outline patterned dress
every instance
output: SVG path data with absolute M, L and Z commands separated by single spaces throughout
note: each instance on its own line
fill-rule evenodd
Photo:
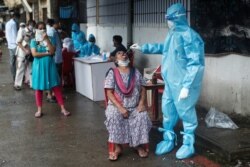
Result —
M 114 71 L 110 70 L 105 80 L 104 88 L 114 89 L 115 92 L 120 96 L 123 106 L 127 109 L 129 113 L 129 119 L 124 119 L 122 115 L 117 108 L 109 99 L 108 104 L 105 112 L 106 118 L 105 124 L 109 133 L 109 137 L 108 141 L 112 143 L 121 144 L 125 144 L 129 143 L 130 147 L 135 147 L 144 144 L 149 143 L 149 132 L 151 128 L 152 124 L 147 112 L 147 111 L 142 112 L 138 112 L 136 109 L 139 103 L 140 97 L 141 86 L 146 84 L 138 70 L 135 71 L 135 76 L 136 78 L 135 83 L 135 87 L 131 97 L 126 97 L 120 92 L 118 88 L 115 84 L 114 77 Z M 122 79 L 126 86 L 128 85 L 129 74 L 125 73 L 121 73 Z
M 48 55 L 49 56 L 38 57 L 34 57 L 34 60 L 32 66 L 32 88 L 35 90 L 49 90 L 54 87 L 60 85 L 60 81 L 58 73 L 56 67 L 55 62 L 52 56 Z M 42 53 L 42 52 L 46 52 L 46 48 L 44 45 L 40 45 L 33 39 L 32 38 L 30 46 L 32 48 L 30 49 L 35 48 L 37 52 Z M 52 46 L 55 43 L 53 39 L 51 39 Z

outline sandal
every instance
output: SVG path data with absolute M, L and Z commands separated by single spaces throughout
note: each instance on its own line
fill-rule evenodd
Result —
M 116 152 L 110 152 L 109 155 L 109 159 L 110 161 L 114 161 L 118 160 L 118 158 L 119 154 Z
M 64 116 L 68 116 L 72 114 L 66 110 L 62 110 L 61 112 Z
M 43 114 L 40 110 L 40 113 L 38 110 L 35 114 L 36 119 L 37 118 L 41 118 Z
M 109 152 L 109 159 L 110 161 L 114 161 L 118 160 L 118 159 L 122 152 L 122 150 L 121 146 L 116 146 L 115 151 L 116 152 Z
M 139 156 L 139 157 L 143 158 L 147 158 L 148 157 L 148 153 L 145 149 L 141 147 L 137 147 L 136 149 Z

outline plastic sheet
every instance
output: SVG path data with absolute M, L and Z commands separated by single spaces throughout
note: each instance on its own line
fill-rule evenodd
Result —
M 220 112 L 214 108 L 212 106 L 206 116 L 205 120 L 207 127 L 211 127 L 224 128 L 235 129 L 239 128 L 227 115 L 221 112 Z

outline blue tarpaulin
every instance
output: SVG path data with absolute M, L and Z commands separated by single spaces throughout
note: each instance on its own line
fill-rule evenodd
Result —
M 65 19 L 71 18 L 75 18 L 77 15 L 76 10 L 74 6 L 67 6 L 65 7 L 60 7 L 60 18 Z

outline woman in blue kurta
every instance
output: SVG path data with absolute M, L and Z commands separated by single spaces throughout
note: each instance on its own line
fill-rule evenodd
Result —
M 57 72 L 55 63 L 53 57 L 55 50 L 55 43 L 53 39 L 48 37 L 46 33 L 45 32 L 45 25 L 42 21 L 37 24 L 36 36 L 35 34 L 35 39 L 32 39 L 30 45 L 32 54 L 34 57 L 34 59 L 32 67 L 32 87 L 35 91 L 36 102 L 38 109 L 34 116 L 38 118 L 42 116 L 42 102 L 43 90 L 48 90 L 52 89 L 53 93 L 54 92 L 58 102 L 61 108 L 61 113 L 66 116 L 70 115 L 70 112 L 69 112 L 65 109 L 60 86 L 60 81 L 59 76 Z

